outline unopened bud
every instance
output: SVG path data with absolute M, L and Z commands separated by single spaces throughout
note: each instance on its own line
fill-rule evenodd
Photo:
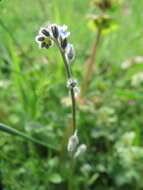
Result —
M 51 27 L 52 35 L 53 33 L 54 38 L 58 38 L 59 34 L 58 27 L 56 24 L 53 24 Z
M 50 35 L 49 31 L 45 28 L 41 28 L 40 33 L 46 36 L 47 37 L 51 36 Z
M 85 144 L 83 144 L 79 146 L 74 156 L 75 158 L 82 154 L 86 151 L 87 147 Z
M 62 39 L 61 37 L 61 45 L 62 49 L 65 49 L 67 47 L 68 41 L 67 43 L 67 38 Z
M 76 147 L 79 142 L 77 134 L 77 131 L 75 131 L 74 135 L 72 135 L 69 139 L 67 148 L 68 152 L 70 152 L 74 151 Z
M 75 51 L 73 47 L 73 45 L 68 43 L 67 47 L 66 48 L 66 52 L 67 60 L 70 62 L 74 59 L 75 55 Z

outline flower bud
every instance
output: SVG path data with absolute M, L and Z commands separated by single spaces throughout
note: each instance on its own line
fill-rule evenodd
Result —
M 64 49 L 67 47 L 68 41 L 67 43 L 67 38 L 62 39 L 61 37 L 61 48 Z
M 79 142 L 77 134 L 77 131 L 75 131 L 74 135 L 72 135 L 69 139 L 67 148 L 68 152 L 73 152 L 74 151 L 76 147 Z
M 43 36 L 38 36 L 36 39 L 37 42 L 41 41 L 40 42 L 45 40 L 45 37 Z
M 67 47 L 66 48 L 66 56 L 68 61 L 70 62 L 74 59 L 75 53 L 75 49 L 74 51 L 73 45 L 68 43 Z
M 70 78 L 67 82 L 67 86 L 68 88 L 72 88 L 76 87 L 77 83 L 77 80 L 73 78 Z
M 47 37 L 51 36 L 50 35 L 50 34 L 47 28 L 41 28 L 40 31 L 40 33 L 46 36 Z
M 51 32 L 52 30 L 53 37 L 57 39 L 59 35 L 58 26 L 55 24 L 54 23 L 51 27 Z
M 87 147 L 85 144 L 83 144 L 79 146 L 74 156 L 75 158 L 82 154 L 86 151 Z

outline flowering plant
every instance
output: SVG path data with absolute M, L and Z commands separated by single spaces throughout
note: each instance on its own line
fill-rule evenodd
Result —
M 66 25 L 60 26 L 56 24 L 51 24 L 47 27 L 44 27 L 40 28 L 39 33 L 36 37 L 36 41 L 39 45 L 40 48 L 44 48 L 47 49 L 51 47 L 54 43 L 57 46 L 60 52 L 65 66 L 67 77 L 67 87 L 69 88 L 71 97 L 72 105 L 72 119 L 73 133 L 69 140 L 68 144 L 67 149 L 69 152 L 74 152 L 76 147 L 79 142 L 77 134 L 78 130 L 77 131 L 76 120 L 76 98 L 78 97 L 80 90 L 78 86 L 77 81 L 74 77 L 73 79 L 71 68 L 71 64 L 70 64 L 73 60 L 75 56 L 75 51 L 73 45 L 68 42 L 68 38 L 70 34 L 69 30 L 68 32 L 67 29 L 68 28 Z

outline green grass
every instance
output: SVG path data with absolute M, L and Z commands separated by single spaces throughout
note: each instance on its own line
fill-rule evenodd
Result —
M 11 1 L 7 0 L 3 0 L 0 4 L 0 103 L 0 123 L 4 123 L 23 133 L 33 138 L 51 145 L 63 147 L 63 151 L 58 151 L 35 144 L 28 140 L 2 132 L 0 132 L 0 185 L 3 184 L 5 190 L 57 190 L 68 190 L 68 178 L 70 169 L 69 156 L 66 150 L 66 140 L 69 133 L 69 127 L 71 116 L 71 108 L 62 102 L 64 98 L 68 96 L 64 65 L 56 47 L 51 48 L 47 51 L 39 49 L 35 41 L 35 37 L 40 27 L 50 22 L 68 25 L 71 33 L 70 42 L 75 46 L 76 52 L 76 58 L 72 67 L 74 74 L 81 85 L 87 68 L 85 64 L 96 34 L 88 29 L 86 16 L 91 13 L 99 14 L 99 10 L 92 8 L 88 0 L 55 0 L 51 1 L 41 0 L 26 0 L 22 1 L 16 0 Z M 79 129 L 79 134 L 80 142 L 87 144 L 88 148 L 86 153 L 80 157 L 76 164 L 75 174 L 73 182 L 75 190 L 106 190 L 141 190 L 143 187 L 142 179 L 143 175 L 143 169 L 142 164 L 143 160 L 142 137 L 143 87 L 142 89 L 143 82 L 136 86 L 132 86 L 131 82 L 134 75 L 139 72 L 143 72 L 143 63 L 134 65 L 125 70 L 121 69 L 121 64 L 126 60 L 135 56 L 143 56 L 142 48 L 143 40 L 142 34 L 143 6 L 143 0 L 125 0 L 122 6 L 113 11 L 109 12 L 115 19 L 115 21 L 119 26 L 118 30 L 106 35 L 102 35 L 100 43 L 97 50 L 97 58 L 95 64 L 95 71 L 92 75 L 90 83 L 87 92 L 83 98 L 87 100 L 87 104 L 78 103 L 78 110 L 77 121 Z M 91 166 L 88 169 L 87 164 Z

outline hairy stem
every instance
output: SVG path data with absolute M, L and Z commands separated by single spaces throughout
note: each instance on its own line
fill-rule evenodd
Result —
M 100 29 L 97 30 L 96 38 L 91 51 L 91 54 L 86 63 L 87 67 L 87 70 L 84 76 L 83 83 L 81 91 L 81 92 L 82 97 L 85 93 L 87 89 L 89 82 L 91 74 L 93 71 L 93 67 L 96 57 L 97 53 L 97 49 L 100 39 L 102 30 Z
M 73 88 L 71 88 L 70 91 L 71 98 L 72 104 L 72 120 L 73 132 L 73 134 L 76 129 L 76 103 L 75 96 Z M 72 74 L 69 63 L 68 63 L 66 58 L 65 53 L 60 47 L 57 41 L 56 43 L 59 49 L 64 63 L 67 75 L 68 80 L 69 79 L 72 78 Z

